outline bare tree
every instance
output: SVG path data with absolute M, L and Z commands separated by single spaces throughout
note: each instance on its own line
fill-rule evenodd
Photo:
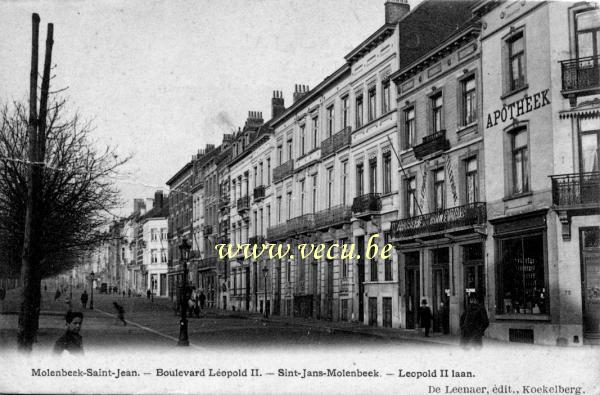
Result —
M 115 181 L 119 168 L 128 161 L 128 157 L 120 158 L 113 147 L 99 150 L 91 138 L 92 127 L 89 122 L 83 122 L 78 115 L 67 116 L 67 103 L 62 99 L 50 104 L 44 121 L 38 124 L 45 125 L 44 130 L 46 140 L 40 190 L 37 202 L 35 223 L 37 236 L 31 244 L 35 286 L 39 290 L 42 278 L 51 276 L 72 268 L 83 254 L 105 241 L 108 235 L 100 229 L 112 220 L 111 210 L 117 208 L 121 203 Z M 28 110 L 21 102 L 3 106 L 0 113 L 0 265 L 8 265 L 5 271 L 18 272 L 22 263 L 22 255 L 28 197 L 27 180 L 29 166 L 27 130 L 29 125 Z M 31 350 L 39 322 L 40 297 L 29 297 L 25 294 L 21 310 L 36 311 L 32 319 L 20 314 L 18 341 L 20 349 Z

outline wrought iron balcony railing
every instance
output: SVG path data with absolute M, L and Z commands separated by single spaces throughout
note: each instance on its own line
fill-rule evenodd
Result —
M 221 210 L 229 206 L 230 202 L 230 200 L 229 196 L 221 196 L 219 199 L 219 209 Z
M 274 167 L 273 174 L 273 180 L 274 182 L 278 182 L 289 176 L 294 173 L 293 172 L 294 166 L 293 160 L 290 160 L 286 162 L 275 168 Z
M 237 202 L 237 208 L 238 212 L 246 211 L 249 210 L 250 204 L 250 198 L 249 196 L 246 196 L 239 198 Z
M 200 268 L 214 268 L 217 266 L 217 262 L 218 260 L 216 256 L 211 256 L 213 257 L 205 257 L 204 259 L 200 260 L 197 267 Z
M 248 243 L 251 245 L 261 245 L 265 242 L 265 238 L 261 235 L 256 235 L 258 236 L 253 236 L 248 239 Z
M 265 196 L 266 187 L 263 185 L 259 186 L 257 186 L 254 190 L 253 196 L 255 201 L 258 201 L 264 198 Z
M 441 152 L 446 150 L 450 148 L 449 140 L 446 137 L 446 130 L 441 130 L 439 131 L 424 137 L 421 144 L 419 144 L 413 147 L 413 151 L 415 156 L 419 160 L 427 156 L 437 152 Z
M 450 231 L 454 229 L 485 224 L 486 220 L 486 203 L 482 202 L 477 202 L 471 204 L 463 205 L 422 215 L 393 221 L 391 225 L 392 235 L 395 239 L 400 239 L 446 231 Z
M 351 140 L 351 127 L 347 126 L 340 131 L 328 138 L 323 141 L 321 145 L 321 156 L 324 157 L 331 154 L 336 152 L 342 148 L 350 146 Z
M 587 57 L 576 59 L 572 59 L 561 61 L 562 79 L 562 88 L 563 94 L 572 93 L 579 91 L 600 91 L 600 55 Z
M 288 222 L 270 227 L 267 230 L 267 240 L 272 241 L 284 239 L 287 236 L 288 232 Z
M 374 212 L 379 212 L 381 209 L 381 194 L 377 193 L 369 193 L 354 198 L 352 206 L 352 211 L 354 214 L 358 214 Z
M 339 205 L 323 210 L 315 214 L 315 224 L 316 228 L 322 228 L 332 226 L 349 222 L 351 218 L 352 214 L 351 207 L 344 205 Z
M 551 176 L 552 182 L 553 205 L 566 208 L 571 207 L 579 207 L 587 205 L 596 205 L 600 204 L 600 172 L 589 172 L 587 173 L 569 174 L 557 175 Z

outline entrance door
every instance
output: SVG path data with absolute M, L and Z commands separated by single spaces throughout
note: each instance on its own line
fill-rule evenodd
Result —
M 357 261 L 358 275 L 358 318 L 359 322 L 364 323 L 364 283 L 365 279 L 364 256 L 364 236 L 357 236 L 357 252 L 359 256 Z
M 392 327 L 392 298 L 388 297 L 384 297 L 382 300 L 383 318 L 383 327 Z
M 432 281 L 433 295 L 432 305 L 433 315 L 433 332 L 447 332 L 449 328 L 449 296 L 450 292 L 448 252 L 448 248 L 442 248 L 433 251 Z
M 464 290 L 464 299 L 463 303 L 465 310 L 471 295 L 476 295 L 480 302 L 483 303 L 486 295 L 485 280 L 485 275 L 483 261 L 483 247 L 482 243 L 476 243 L 463 246 L 463 268 Z
M 166 294 L 166 274 L 160 274 L 160 294 L 161 296 L 165 296 Z
M 595 227 L 593 228 L 585 228 L 580 230 L 582 271 L 583 313 L 584 336 L 590 338 L 600 338 L 600 228 Z
M 367 299 L 369 300 L 368 301 L 369 318 L 368 325 L 371 326 L 377 326 L 377 298 L 375 297 L 371 297 Z
M 406 292 L 405 296 L 406 310 L 406 329 L 415 329 L 417 322 L 419 304 L 420 288 L 419 251 L 409 253 L 404 254 L 406 263 L 405 270 L 405 276 Z

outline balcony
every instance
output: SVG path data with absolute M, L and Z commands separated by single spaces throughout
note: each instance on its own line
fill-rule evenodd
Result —
M 293 174 L 294 166 L 293 160 L 290 160 L 286 162 L 275 168 L 274 167 L 273 174 L 273 180 L 274 182 L 278 182 Z
M 375 213 L 379 213 L 381 210 L 381 194 L 377 193 L 369 193 L 354 198 L 351 210 L 358 217 L 369 216 Z
M 251 245 L 261 245 L 266 242 L 265 238 L 261 235 L 257 235 L 259 236 L 253 236 L 249 238 L 248 243 Z
M 241 213 L 242 212 L 249 210 L 250 206 L 250 198 L 249 196 L 245 196 L 240 198 L 237 200 L 237 211 Z
M 347 126 L 340 131 L 323 141 L 321 145 L 321 156 L 324 157 L 334 153 L 346 147 L 349 147 L 351 142 L 351 127 Z
M 427 156 L 438 152 L 442 152 L 450 148 L 449 140 L 446 137 L 446 130 L 441 130 L 437 132 L 424 137 L 421 144 L 419 144 L 413 147 L 413 151 L 416 159 L 420 160 Z
M 478 202 L 470 204 L 451 208 L 418 216 L 393 221 L 391 225 L 392 237 L 396 239 L 402 239 L 415 238 L 419 236 L 426 237 L 430 235 L 442 232 L 455 232 L 463 230 L 469 230 L 473 227 L 479 225 L 484 225 L 486 221 L 486 203 L 482 202 Z
M 205 224 L 202 229 L 205 237 L 213 233 L 213 226 L 209 224 Z
M 229 230 L 229 221 L 227 220 L 223 220 L 221 221 L 220 221 L 218 226 L 219 228 L 219 234 L 223 236 L 227 235 L 227 234 Z
M 308 232 L 313 231 L 315 227 L 315 214 L 304 214 L 304 215 L 297 217 L 291 219 L 288 223 L 288 231 L 289 235 L 293 235 L 300 234 Z
M 287 222 L 271 227 L 270 226 L 267 230 L 267 240 L 272 241 L 274 241 L 283 239 L 287 236 L 288 230 L 288 226 Z
M 254 196 L 254 200 L 258 202 L 259 201 L 263 199 L 264 199 L 265 195 L 266 187 L 263 185 L 255 187 L 254 189 L 253 196 Z
M 598 208 L 600 204 L 600 172 L 588 172 L 590 173 L 569 174 L 557 175 L 551 176 L 552 182 L 552 190 L 553 204 L 560 209 L 575 209 Z
M 230 204 L 230 200 L 229 196 L 221 196 L 219 199 L 219 210 L 223 210 L 227 208 L 228 208 L 229 204 Z
M 218 257 L 215 256 L 211 257 L 207 257 L 203 259 L 200 260 L 197 266 L 198 269 L 216 268 L 217 262 L 217 258 Z
M 315 215 L 315 227 L 319 229 L 338 226 L 350 222 L 352 215 L 352 211 L 351 207 L 343 205 L 339 205 L 323 210 L 322 210 Z
M 587 57 L 576 59 L 572 59 L 561 61 L 562 81 L 562 93 L 564 97 L 569 97 L 572 106 L 576 105 L 576 100 L 577 96 L 581 96 L 600 93 L 600 55 Z

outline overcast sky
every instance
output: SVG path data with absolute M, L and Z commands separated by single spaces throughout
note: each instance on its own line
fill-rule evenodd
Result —
M 152 197 L 155 189 L 168 190 L 164 183 L 191 159 L 191 155 L 208 143 L 220 144 L 222 134 L 244 124 L 248 110 L 261 111 L 265 120 L 270 119 L 270 101 L 273 89 L 283 91 L 286 105 L 290 105 L 294 84 L 307 84 L 312 88 L 344 63 L 343 57 L 384 23 L 384 0 L 191 0 L 137 1 L 105 0 L 0 1 L 0 101 L 26 100 L 28 93 L 32 11 L 41 16 L 40 55 L 42 60 L 47 23 L 54 22 L 54 41 L 53 62 L 56 66 L 52 90 L 65 88 L 71 105 L 95 125 L 94 137 L 99 145 L 114 145 L 122 155 L 132 153 L 134 157 L 124 170 L 125 176 L 118 182 L 126 205 L 120 214 L 129 214 L 134 197 Z M 411 0 L 412 7 L 419 1 Z

